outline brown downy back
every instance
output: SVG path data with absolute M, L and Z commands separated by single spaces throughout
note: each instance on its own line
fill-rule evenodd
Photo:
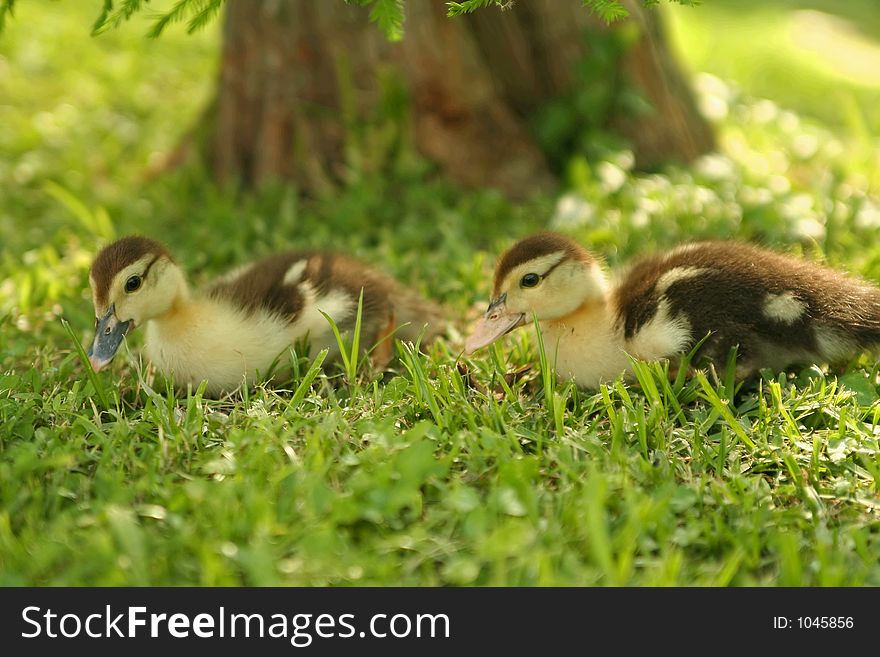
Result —
M 626 337 L 630 338 L 656 314 L 661 299 L 666 299 L 673 314 L 683 313 L 688 318 L 696 341 L 711 331 L 716 334 L 709 342 L 723 339 L 725 335 L 740 339 L 747 335 L 754 340 L 812 351 L 819 347 L 816 330 L 820 328 L 860 346 L 880 344 L 880 289 L 854 277 L 814 262 L 779 253 L 747 243 L 718 241 L 697 243 L 662 254 L 648 256 L 640 260 L 629 270 L 616 291 L 615 304 Z M 788 321 L 778 321 L 766 316 L 764 309 L 768 295 L 786 294 L 803 307 L 800 315 Z M 699 272 L 657 290 L 663 275 L 678 269 Z
M 248 312 L 262 308 L 293 321 L 299 316 L 305 301 L 300 285 L 307 282 L 319 297 L 331 289 L 345 290 L 356 303 L 363 289 L 362 330 L 365 340 L 371 340 L 389 325 L 392 318 L 398 325 L 409 322 L 410 326 L 401 327 L 395 335 L 405 340 L 414 340 L 426 321 L 432 326 L 425 331 L 425 342 L 442 332 L 441 320 L 443 313 L 439 306 L 425 299 L 386 274 L 346 255 L 317 251 L 284 252 L 253 263 L 239 273 L 217 282 L 207 291 L 210 296 L 227 300 Z M 300 274 L 295 279 L 285 278 L 300 261 L 305 263 Z M 345 330 L 352 328 L 355 321 L 352 316 L 338 328 Z

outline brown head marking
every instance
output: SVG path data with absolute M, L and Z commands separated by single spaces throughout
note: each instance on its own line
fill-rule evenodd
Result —
M 516 267 L 533 259 L 559 252 L 565 252 L 565 259 L 573 259 L 588 263 L 592 261 L 590 254 L 578 244 L 571 239 L 561 234 L 550 232 L 540 232 L 516 243 L 500 257 L 495 273 L 493 297 L 497 295 L 500 287 L 507 275 Z M 535 272 L 543 275 L 548 272 Z
M 106 306 L 114 277 L 123 269 L 147 255 L 154 255 L 153 259 L 143 273 L 144 276 L 155 261 L 162 256 L 170 257 L 166 248 L 156 240 L 140 236 L 127 236 L 116 241 L 103 248 L 96 257 L 91 267 L 90 276 L 93 282 L 95 299 L 100 308 Z

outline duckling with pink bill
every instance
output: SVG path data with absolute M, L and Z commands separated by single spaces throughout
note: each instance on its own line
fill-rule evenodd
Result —
M 723 241 L 688 243 L 668 251 L 641 258 L 617 276 L 609 276 L 599 260 L 572 239 L 556 233 L 538 233 L 515 244 L 500 257 L 495 272 L 492 301 L 465 344 L 470 354 L 537 317 L 547 354 L 558 375 L 588 389 L 631 372 L 630 357 L 647 361 L 666 359 L 676 361 L 700 344 L 693 361 L 707 360 L 723 367 L 732 348 L 737 347 L 737 377 L 746 379 L 764 368 L 781 370 L 796 364 L 839 363 L 880 346 L 880 288 L 825 266 L 746 243 Z
M 360 346 L 379 367 L 392 358 L 392 338 L 427 343 L 444 329 L 442 307 L 413 292 L 385 274 L 343 254 L 318 251 L 286 252 L 253 262 L 222 276 L 202 293 L 192 293 L 182 271 L 162 244 L 146 237 L 129 236 L 112 243 L 99 252 L 89 273 L 96 318 L 95 338 L 88 357 L 96 372 L 110 363 L 128 333 L 143 324 L 145 331 L 145 349 L 148 359 L 178 386 L 195 385 L 207 379 L 207 394 L 214 395 L 262 380 L 288 348 L 307 338 L 311 357 L 324 348 L 338 355 L 338 346 L 326 313 L 342 334 L 353 331 L 362 293 Z

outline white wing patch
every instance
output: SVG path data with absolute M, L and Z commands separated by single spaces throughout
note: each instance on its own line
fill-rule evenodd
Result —
M 356 300 L 351 297 L 349 293 L 343 290 L 335 289 L 331 289 L 324 295 L 316 299 L 315 304 L 316 308 L 322 311 L 331 317 L 337 324 L 351 316 L 357 304 Z
M 708 268 L 690 267 L 676 267 L 666 272 L 662 275 L 658 279 L 655 287 L 657 294 L 661 296 L 666 293 L 670 286 L 678 282 L 694 278 L 699 276 L 710 270 Z
M 305 281 L 299 286 L 304 298 L 303 309 L 295 321 L 287 327 L 287 334 L 291 336 L 291 342 L 295 342 L 299 338 L 308 335 L 309 339 L 310 349 L 313 355 L 325 347 L 335 351 L 337 346 L 331 327 L 321 311 L 327 314 L 338 325 L 350 318 L 356 310 L 357 302 L 344 290 L 332 289 L 318 297 L 312 285 Z
M 788 324 L 792 324 L 803 316 L 807 306 L 804 302 L 796 298 L 792 292 L 784 292 L 779 294 L 768 294 L 764 300 L 763 311 L 765 316 L 769 319 Z
M 669 252 L 669 257 L 673 257 L 681 254 L 695 251 L 699 250 L 705 246 L 705 243 L 701 242 L 692 242 L 683 244 L 676 247 Z
M 661 299 L 658 305 L 656 313 L 652 319 L 643 325 L 627 343 L 627 350 L 633 355 L 645 360 L 651 360 L 674 357 L 683 351 L 691 339 L 691 327 L 686 317 L 681 314 L 672 318 L 669 313 L 669 302 L 665 299 Z
M 288 269 L 283 278 L 283 285 L 291 285 L 299 282 L 302 278 L 302 276 L 308 264 L 308 260 L 304 259 L 296 262 Z

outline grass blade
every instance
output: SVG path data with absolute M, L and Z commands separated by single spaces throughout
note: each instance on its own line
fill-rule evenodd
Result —
M 94 389 L 103 410 L 110 410 L 107 392 L 100 378 L 91 366 L 86 352 L 78 338 L 70 326 L 69 322 L 62 318 L 61 322 L 64 328 L 74 345 L 74 347 L 84 367 L 86 374 Z
M 322 365 L 329 352 L 329 349 L 323 349 L 317 354 L 309 368 L 302 378 L 289 402 L 287 406 L 287 410 L 298 408 L 316 378 L 321 370 Z
M 735 434 L 743 444 L 747 445 L 751 449 L 755 449 L 756 445 L 746 432 L 739 421 L 737 421 L 730 409 L 728 403 L 720 398 L 717 392 L 711 385 L 702 371 L 698 371 L 696 375 L 701 387 L 703 391 L 703 398 L 707 400 L 730 426 Z

